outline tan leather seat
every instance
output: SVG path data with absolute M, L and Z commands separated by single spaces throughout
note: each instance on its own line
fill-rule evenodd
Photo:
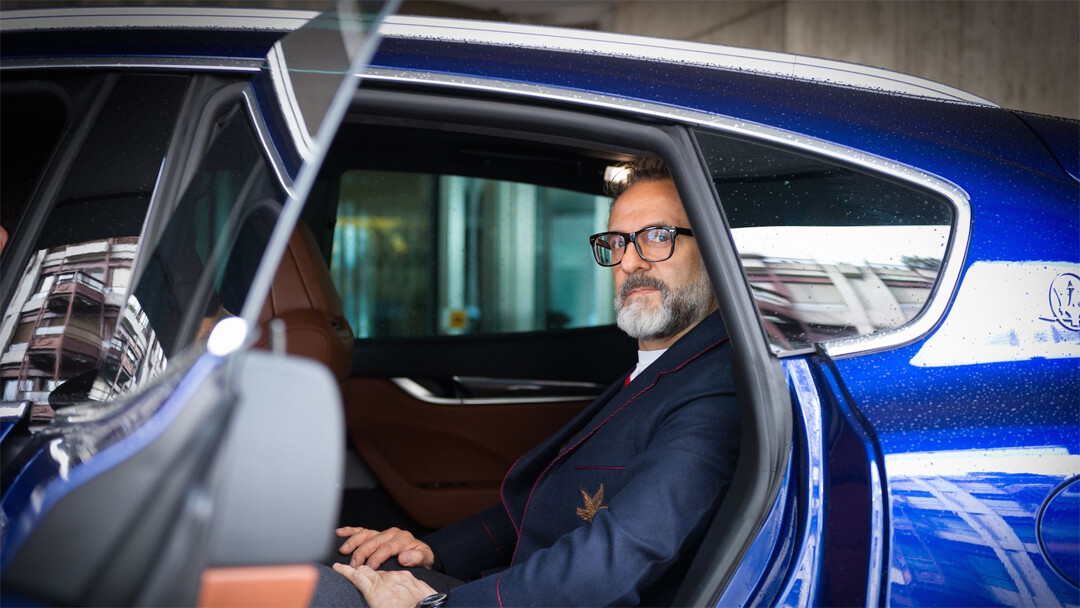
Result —
M 332 282 L 328 268 L 310 229 L 301 222 L 294 231 L 280 265 L 260 317 L 261 336 L 255 347 L 266 348 L 269 343 L 269 322 L 276 318 L 285 322 L 286 348 L 288 353 L 314 359 L 327 365 L 340 382 L 349 377 L 352 364 L 354 334 L 344 315 L 342 300 Z

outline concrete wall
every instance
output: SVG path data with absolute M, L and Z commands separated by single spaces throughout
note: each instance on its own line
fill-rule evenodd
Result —
M 1009 0 L 867 0 L 845 1 L 799 0 L 665 0 L 627 0 L 613 4 L 599 25 L 606 30 L 794 53 L 840 60 L 899 71 L 941 82 L 980 96 L 1005 107 L 1080 119 L 1080 4 L 1077 0 L 1055 1 Z

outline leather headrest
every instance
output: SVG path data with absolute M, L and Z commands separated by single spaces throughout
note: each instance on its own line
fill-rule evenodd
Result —
M 309 228 L 301 222 L 295 228 L 274 279 L 271 290 L 260 316 L 260 326 L 264 329 L 257 346 L 264 347 L 269 343 L 268 323 L 275 318 L 283 320 L 286 325 L 286 350 L 290 353 L 315 359 L 326 364 L 340 381 L 348 377 L 351 370 L 354 334 L 344 316 L 342 300 L 336 289 L 317 243 Z

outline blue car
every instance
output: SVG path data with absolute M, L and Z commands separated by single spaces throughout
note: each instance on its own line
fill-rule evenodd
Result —
M 333 552 L 329 533 L 339 522 L 429 532 L 498 502 L 503 473 L 527 450 L 560 427 L 635 364 L 635 344 L 614 326 L 612 274 L 592 262 L 587 236 L 605 230 L 611 198 L 604 194 L 625 161 L 647 154 L 667 160 L 696 235 L 733 348 L 743 433 L 735 479 L 678 586 L 673 605 L 1080 605 L 1080 123 L 1017 112 L 938 83 L 873 68 L 777 53 L 567 29 L 393 15 L 367 3 L 332 13 L 216 8 L 98 8 L 7 11 L 0 22 L 3 250 L 0 254 L 0 602 L 4 605 L 227 605 L 248 604 L 305 605 L 313 564 Z

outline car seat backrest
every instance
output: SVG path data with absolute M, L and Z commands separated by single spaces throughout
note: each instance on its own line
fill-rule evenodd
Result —
M 269 323 L 274 319 L 281 319 L 285 324 L 286 349 L 289 353 L 314 359 L 327 365 L 339 382 L 347 378 L 351 372 L 354 334 L 345 317 L 341 298 L 333 284 L 329 271 L 314 236 L 306 225 L 301 222 L 293 232 L 259 319 L 262 331 L 256 347 L 267 348 L 270 340 Z

